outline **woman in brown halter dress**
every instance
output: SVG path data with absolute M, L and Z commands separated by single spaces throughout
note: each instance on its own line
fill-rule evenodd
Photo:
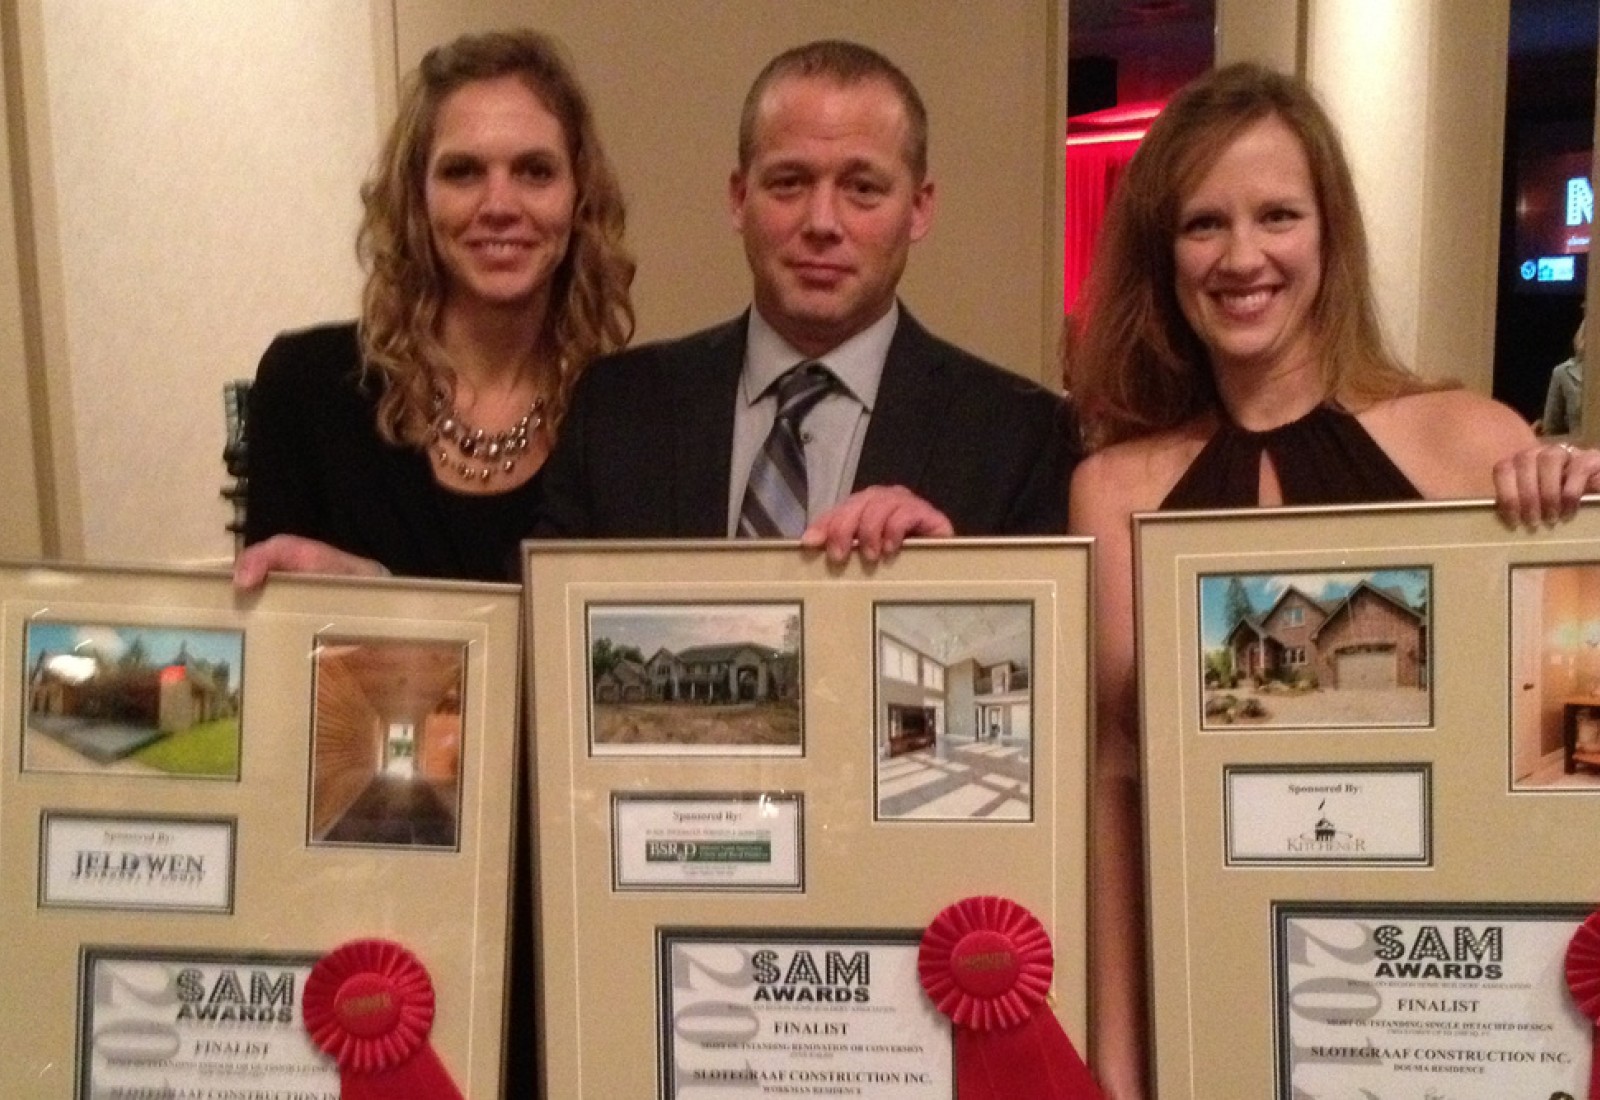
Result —
M 1097 538 L 1097 753 L 1094 880 L 1096 1062 L 1101 1079 L 1117 1100 L 1145 1096 L 1141 951 L 1139 793 L 1130 528 L 1132 513 L 1157 509 L 1498 496 L 1506 520 L 1531 523 L 1570 514 L 1600 468 L 1596 453 L 1537 444 L 1530 428 L 1512 410 L 1480 395 L 1411 374 L 1385 348 L 1379 331 L 1357 198 L 1336 131 L 1304 83 L 1257 66 L 1236 64 L 1210 74 L 1182 90 L 1153 124 L 1113 200 L 1088 288 L 1088 307 L 1064 368 L 1092 450 L 1071 480 L 1071 529 Z

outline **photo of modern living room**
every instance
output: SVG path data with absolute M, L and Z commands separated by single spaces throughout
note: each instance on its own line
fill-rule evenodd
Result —
M 1032 819 L 1033 680 L 1033 607 L 1027 602 L 945 603 L 882 603 L 875 606 L 875 753 L 878 820 L 1028 821 Z

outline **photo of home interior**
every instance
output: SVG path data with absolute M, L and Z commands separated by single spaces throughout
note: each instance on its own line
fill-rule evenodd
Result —
M 875 605 L 875 744 L 878 819 L 1027 821 L 1032 818 L 1033 700 L 1033 607 L 1025 602 L 986 603 L 882 603 Z
M 1512 789 L 1557 792 L 1600 792 L 1600 564 L 1568 565 L 1515 567 L 1511 570 L 1510 773 Z
M 311 842 L 316 844 L 454 848 L 458 846 L 462 719 L 466 650 L 463 643 L 320 637 L 315 650 L 315 704 L 312 756 Z

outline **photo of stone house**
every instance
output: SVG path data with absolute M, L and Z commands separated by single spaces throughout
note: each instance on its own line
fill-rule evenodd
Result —
M 654 697 L 649 669 L 643 663 L 631 658 L 622 658 L 595 677 L 594 697 L 597 702 L 642 702 Z
M 1204 725 L 1212 728 L 1243 723 L 1270 727 L 1408 725 L 1427 723 L 1430 704 L 1429 570 L 1391 569 L 1369 573 L 1224 575 L 1200 578 L 1202 645 L 1201 669 Z
M 753 642 L 688 647 L 676 653 L 663 647 L 651 657 L 646 667 L 652 698 L 661 701 L 741 702 L 793 699 L 798 689 L 798 668 L 797 655 Z
M 802 693 L 802 615 L 799 603 L 763 602 L 747 604 L 592 605 L 588 610 L 591 740 L 595 753 L 683 753 L 792 754 L 800 752 Z

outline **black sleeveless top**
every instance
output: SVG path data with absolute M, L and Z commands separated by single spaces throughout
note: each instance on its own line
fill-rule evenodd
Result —
M 1259 506 L 1261 454 L 1270 455 L 1287 505 L 1312 505 L 1422 500 L 1422 495 L 1351 414 L 1327 405 L 1319 405 L 1300 419 L 1264 432 L 1251 432 L 1223 418 L 1219 427 L 1161 504 L 1161 510 L 1243 507 Z

